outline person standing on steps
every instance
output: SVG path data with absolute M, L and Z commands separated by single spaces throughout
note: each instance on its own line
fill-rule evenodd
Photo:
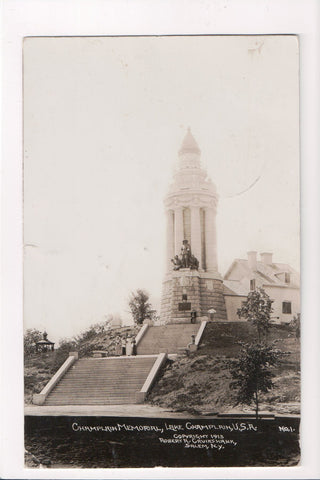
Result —
M 127 341 L 125 337 L 123 337 L 122 340 L 121 347 L 122 355 L 125 356 L 126 354 L 126 347 Z
M 194 324 L 196 323 L 197 312 L 194 310 L 192 311 L 191 312 L 191 323 Z
M 137 356 L 137 350 L 136 341 L 134 337 L 132 340 L 132 350 L 131 354 L 135 356 L 136 354 Z
M 115 340 L 115 348 L 114 353 L 116 356 L 120 356 L 121 354 L 121 339 L 118 335 Z
M 195 336 L 193 333 L 191 336 L 191 341 L 188 345 L 187 347 L 189 350 L 193 350 L 195 345 Z

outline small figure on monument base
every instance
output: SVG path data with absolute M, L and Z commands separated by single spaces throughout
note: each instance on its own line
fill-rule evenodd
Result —
M 190 262 L 190 268 L 196 270 L 198 270 L 199 266 L 199 262 L 196 257 L 192 254 L 191 253 Z
M 197 312 L 194 310 L 192 311 L 191 312 L 191 323 L 194 324 L 196 323 L 197 316 Z
M 173 269 L 176 270 L 180 270 L 178 269 L 182 268 L 182 263 L 178 256 L 179 255 L 175 255 L 175 256 L 171 261 L 173 264 L 174 265 Z
M 191 253 L 191 248 L 188 242 L 188 240 L 183 240 L 183 244 L 181 248 L 181 251 L 180 258 L 177 254 L 171 261 L 173 264 L 173 268 L 174 270 L 178 270 L 181 268 L 189 268 L 193 270 L 198 270 L 199 266 L 199 262 L 197 258 Z

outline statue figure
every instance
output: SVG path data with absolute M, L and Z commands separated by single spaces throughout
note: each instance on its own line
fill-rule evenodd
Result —
M 181 249 L 182 262 L 183 268 L 189 268 L 190 266 L 191 250 L 188 240 L 183 240 L 183 245 Z
M 178 269 L 182 268 L 182 263 L 179 257 L 177 256 L 179 255 L 175 255 L 175 256 L 171 261 L 173 264 L 173 269 L 176 270 L 180 270 Z
M 174 270 L 178 270 L 181 268 L 188 268 L 198 270 L 199 266 L 199 262 L 197 258 L 191 253 L 191 248 L 189 243 L 188 240 L 183 240 L 183 244 L 181 248 L 181 252 L 180 256 L 176 255 L 175 256 L 171 261 L 173 264 L 173 268 Z
M 196 270 L 198 270 L 199 266 L 199 262 L 196 257 L 192 254 L 191 253 L 190 262 L 190 268 Z

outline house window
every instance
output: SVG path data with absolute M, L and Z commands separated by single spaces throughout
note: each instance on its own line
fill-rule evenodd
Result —
M 290 273 L 286 272 L 285 275 L 285 283 L 290 283 Z
M 291 310 L 291 302 L 282 302 L 282 313 L 286 314 L 290 314 L 292 313 Z
M 251 291 L 255 290 L 256 286 L 255 279 L 251 279 L 250 282 L 250 289 Z
M 182 294 L 182 299 L 183 301 L 187 301 L 187 294 Z

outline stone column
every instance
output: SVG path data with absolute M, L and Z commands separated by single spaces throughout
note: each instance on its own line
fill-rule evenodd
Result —
M 184 234 L 183 229 L 183 207 L 178 207 L 174 209 L 175 223 L 175 255 L 180 255 L 181 251 L 182 243 L 184 238 L 183 237 Z
M 201 265 L 201 235 L 200 212 L 200 207 L 192 206 L 191 207 L 191 250 L 194 256 L 198 259 L 199 263 L 200 267 Z
M 167 223 L 166 238 L 167 236 L 166 254 L 167 272 L 171 271 L 173 266 L 171 262 L 171 260 L 174 256 L 174 228 L 173 211 L 171 210 L 167 210 L 166 214 L 167 218 Z
M 216 232 L 216 222 L 215 224 L 216 216 L 216 212 L 213 206 L 205 209 L 205 235 L 206 257 L 206 270 L 209 272 L 218 272 L 217 259 L 217 255 Z

